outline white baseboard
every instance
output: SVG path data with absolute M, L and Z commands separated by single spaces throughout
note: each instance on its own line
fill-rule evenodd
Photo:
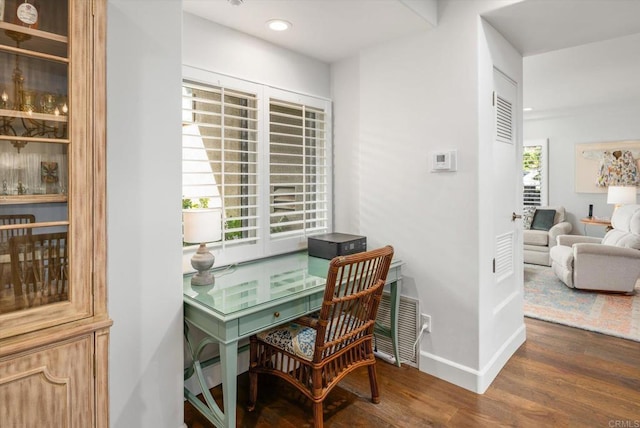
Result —
M 474 369 L 427 352 L 420 351 L 420 370 L 441 379 L 476 393 L 481 394 L 485 392 L 506 363 L 526 339 L 526 329 L 524 324 L 505 342 L 486 365 L 480 370 Z

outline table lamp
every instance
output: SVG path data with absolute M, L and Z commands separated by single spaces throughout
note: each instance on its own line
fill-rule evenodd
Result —
M 222 236 L 221 223 L 221 211 L 218 209 L 188 209 L 183 211 L 184 242 L 191 243 L 201 243 L 191 260 L 191 264 L 197 272 L 191 277 L 191 285 L 210 285 L 214 284 L 215 279 L 210 270 L 214 263 L 215 259 L 214 255 L 208 251 L 205 243 L 220 240 Z
M 636 194 L 637 190 L 635 186 L 608 186 L 607 204 L 615 204 L 614 213 L 619 206 L 629 204 L 636 204 Z

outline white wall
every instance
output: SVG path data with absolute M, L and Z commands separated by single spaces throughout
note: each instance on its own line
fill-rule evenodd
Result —
M 359 80 L 360 70 L 360 61 L 358 57 L 354 57 L 331 65 L 332 98 L 334 105 L 334 216 L 334 232 L 356 234 L 361 232 L 360 221 L 360 196 L 361 182 L 360 172 L 361 164 L 359 148 L 360 134 L 361 101 Z
M 110 356 L 110 426 L 125 428 L 178 428 L 183 424 L 182 378 L 183 360 L 182 335 L 181 212 L 181 92 L 181 2 L 170 0 L 143 1 L 109 0 L 107 35 L 107 105 L 107 167 L 108 287 L 109 311 L 114 323 L 111 333 Z
M 524 61 L 525 102 L 540 93 L 544 94 L 545 110 L 533 112 L 524 118 L 524 139 L 549 138 L 549 205 L 564 205 L 575 234 L 585 234 L 585 228 L 578 220 L 588 215 L 588 204 L 594 204 L 594 215 L 601 217 L 612 215 L 613 207 L 606 204 L 606 193 L 575 193 L 575 144 L 630 140 L 640 140 L 640 103 L 634 91 L 638 92 L 637 77 L 640 73 L 640 34 L 634 35 L 528 57 Z M 604 236 L 604 228 L 588 225 L 587 234 L 594 236 Z M 554 109 L 553 103 L 556 98 L 563 100 L 575 98 L 573 105 L 567 100 Z M 562 91 L 558 96 L 553 95 Z
M 490 171 L 491 164 L 480 164 L 478 51 L 479 47 L 479 10 L 499 4 L 490 2 L 440 2 L 438 28 L 420 35 L 403 38 L 362 51 L 355 65 L 352 59 L 332 65 L 332 78 L 335 120 L 335 159 L 356 159 L 350 164 L 336 167 L 335 205 L 337 229 L 359 226 L 357 232 L 366 235 L 371 247 L 389 243 L 395 246 L 398 257 L 406 262 L 403 272 L 403 294 L 419 298 L 422 312 L 432 315 L 433 332 L 422 337 L 420 369 L 473 390 L 483 391 L 506 359 L 494 357 L 501 351 L 508 356 L 519 343 L 516 339 L 508 350 L 504 345 L 518 329 L 523 341 L 522 316 L 508 318 L 498 334 L 491 330 L 499 325 L 480 319 L 491 316 L 486 308 L 481 308 L 480 293 L 493 293 L 482 281 L 481 272 L 487 269 L 493 256 L 493 245 L 480 246 L 480 230 L 492 225 L 491 212 L 481 210 L 479 176 Z M 458 172 L 435 175 L 430 172 L 429 159 L 433 150 L 458 150 Z M 353 206 L 360 219 L 353 221 L 350 216 Z

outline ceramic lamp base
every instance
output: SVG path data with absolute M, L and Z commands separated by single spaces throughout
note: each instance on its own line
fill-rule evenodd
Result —
M 197 251 L 193 256 L 191 260 L 191 264 L 198 272 L 191 277 L 191 285 L 201 286 L 214 284 L 215 278 L 210 271 L 214 263 L 215 259 L 214 255 L 208 251 L 205 244 L 201 243 Z

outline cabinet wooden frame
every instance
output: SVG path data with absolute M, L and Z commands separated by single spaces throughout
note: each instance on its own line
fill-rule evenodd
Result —
M 29 421 L 41 426 L 51 426 L 53 410 L 73 427 L 109 427 L 108 370 L 109 329 L 112 323 L 107 313 L 106 252 L 106 18 L 107 0 L 67 0 L 69 5 L 68 70 L 69 133 L 67 139 L 50 142 L 68 145 L 67 155 L 70 166 L 68 196 L 24 195 L 0 199 L 0 205 L 9 205 L 51 202 L 48 198 L 67 203 L 70 270 L 69 300 L 13 312 L 0 313 L 0 397 L 11 397 L 16 406 L 0 410 L 0 421 L 19 421 L 20 415 L 29 413 Z M 66 385 L 68 397 L 82 397 L 82 411 L 76 415 L 74 408 L 60 408 L 55 385 Z M 38 409 L 33 408 L 32 396 L 38 397 Z M 23 388 L 27 380 L 32 383 L 30 388 Z M 2 22 L 0 30 L 4 31 L 7 24 Z M 78 368 L 70 367 L 79 360 Z

